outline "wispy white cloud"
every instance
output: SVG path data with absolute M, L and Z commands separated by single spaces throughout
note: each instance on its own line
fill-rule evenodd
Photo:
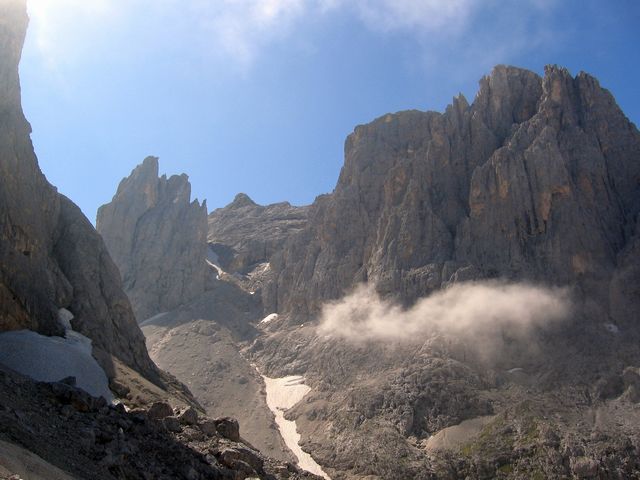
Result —
M 112 21 L 116 19 L 118 11 L 116 2 L 112 0 L 28 0 L 28 11 L 30 19 L 30 34 L 38 50 L 49 67 L 55 68 L 56 64 L 76 50 L 86 47 L 89 37 L 84 37 L 84 42 L 73 33 L 81 31 L 85 33 L 102 30 Z
M 204 27 L 204 31 L 236 64 L 245 69 L 252 65 L 261 48 L 277 38 L 282 38 L 289 34 L 296 21 L 308 13 L 308 3 L 304 0 L 220 0 L 215 2 L 200 2 L 196 5 L 190 7 L 200 20 L 200 26 Z
M 208 45 L 211 51 L 225 56 L 228 61 L 244 70 L 249 69 L 269 45 L 278 40 L 304 37 L 305 22 L 321 17 L 329 21 L 336 15 L 348 15 L 358 20 L 368 29 L 379 34 L 400 33 L 416 36 L 427 50 L 437 42 L 437 38 L 461 37 L 470 31 L 474 21 L 488 8 L 498 11 L 508 11 L 493 0 L 240 0 L 92 0 L 30 0 L 29 9 L 32 20 L 32 33 L 38 48 L 46 60 L 52 65 L 82 48 L 90 34 L 98 35 L 118 26 L 118 22 L 134 15 L 145 15 L 139 21 L 158 15 L 162 18 L 187 25 L 189 35 L 196 35 L 200 43 Z M 526 17 L 527 10 L 543 12 L 552 10 L 558 0 L 522 0 L 516 8 Z M 524 43 L 523 38 L 511 38 L 496 31 L 483 43 L 495 53 L 495 44 L 509 45 L 515 48 Z
M 444 30 L 455 31 L 464 26 L 476 7 L 478 2 L 474 0 L 365 0 L 356 3 L 357 13 L 367 26 L 375 30 L 388 31 L 410 29 L 422 29 L 430 32 Z
M 342 338 L 352 342 L 423 342 L 427 339 L 443 335 L 471 344 L 483 355 L 504 347 L 501 341 L 507 338 L 523 340 L 532 339 L 534 331 L 567 319 L 573 310 L 568 289 L 551 288 L 520 283 L 504 283 L 492 281 L 457 284 L 421 299 L 408 310 L 379 297 L 372 286 L 361 286 L 341 300 L 326 304 L 323 309 L 318 331 L 320 335 Z

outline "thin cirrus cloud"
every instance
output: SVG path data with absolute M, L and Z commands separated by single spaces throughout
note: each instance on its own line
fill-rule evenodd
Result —
M 223 0 L 214 2 L 200 2 L 190 7 L 190 12 L 197 18 L 202 33 L 206 34 L 207 39 L 214 39 L 215 43 L 239 66 L 244 69 L 249 68 L 262 48 L 275 39 L 287 36 L 298 21 L 308 13 L 309 2 L 304 0 Z
M 76 50 L 87 44 L 77 37 L 92 30 L 103 29 L 109 23 L 117 19 L 118 10 L 116 0 L 28 0 L 27 4 L 30 21 L 29 34 L 42 58 L 49 67 L 55 67 L 75 46 Z M 87 36 L 84 39 L 86 43 Z
M 454 29 L 465 24 L 478 3 L 473 0 L 451 0 L 447 1 L 435 0 L 366 0 L 357 3 L 356 12 L 366 25 L 375 30 L 389 31 L 407 29 L 424 29 L 430 32 L 437 31 L 445 28 Z
M 247 70 L 274 40 L 304 35 L 304 22 L 314 17 L 329 20 L 336 15 L 346 15 L 356 19 L 372 32 L 383 34 L 400 32 L 415 36 L 419 39 L 460 36 L 470 29 L 475 17 L 488 9 L 497 9 L 494 0 L 309 0 L 175 0 L 36 0 L 29 0 L 32 33 L 37 48 L 46 61 L 53 67 L 64 58 L 69 59 L 87 49 L 87 37 L 95 35 L 107 38 L 111 31 L 121 28 L 122 20 L 144 14 L 144 19 L 155 18 L 165 22 L 161 27 L 169 35 L 175 34 L 175 25 L 181 24 L 187 28 L 181 32 L 199 37 L 200 43 L 219 53 L 243 70 Z M 525 0 L 519 3 L 518 9 L 537 12 L 551 10 L 557 0 Z M 426 50 L 430 42 L 423 43 Z

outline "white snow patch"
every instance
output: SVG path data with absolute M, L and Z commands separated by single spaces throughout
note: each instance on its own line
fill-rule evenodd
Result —
M 524 369 L 520 367 L 515 367 L 517 368 L 514 368 L 507 370 L 507 373 L 511 374 L 524 371 Z
M 140 327 L 147 325 L 154 322 L 167 315 L 170 312 L 161 312 L 145 320 L 140 323 Z
M 72 330 L 71 320 L 74 318 L 74 315 L 68 310 L 64 308 L 60 308 L 58 312 L 58 319 L 61 326 L 67 331 Z
M 259 324 L 265 324 L 270 322 L 278 318 L 278 314 L 277 313 L 273 313 L 268 315 L 259 322 Z
M 304 384 L 304 377 L 300 376 L 291 376 L 280 378 L 271 378 L 262 376 L 265 382 L 266 388 L 266 398 L 267 404 L 273 413 L 282 437 L 285 443 L 298 459 L 298 464 L 300 468 L 329 480 L 330 478 L 308 453 L 304 452 L 301 448 L 299 444 L 301 437 L 297 430 L 295 421 L 291 421 L 284 418 L 284 412 L 291 408 L 301 400 L 311 389 L 311 388 Z
M 90 339 L 72 330 L 67 330 L 66 338 L 58 337 L 48 337 L 29 330 L 4 332 L 0 334 L 0 363 L 18 372 L 28 376 L 38 381 L 51 382 L 59 381 L 67 377 L 72 376 L 76 378 L 76 386 L 97 397 L 102 396 L 108 401 L 113 401 L 113 396 L 108 386 L 108 380 L 104 371 L 91 354 L 92 350 Z
M 613 334 L 618 334 L 619 332 L 619 328 L 615 324 L 608 322 L 606 323 L 604 323 L 603 326 L 607 331 Z
M 219 266 L 207 259 L 206 262 L 209 266 L 217 271 L 217 275 L 220 276 L 224 273 L 222 269 Z

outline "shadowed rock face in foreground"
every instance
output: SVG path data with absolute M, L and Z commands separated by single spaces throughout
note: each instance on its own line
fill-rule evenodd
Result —
M 192 300 L 205 291 L 205 283 L 207 275 L 206 256 L 207 217 L 206 202 L 190 201 L 191 186 L 185 174 L 158 178 L 158 158 L 148 157 L 144 162 L 133 170 L 130 176 L 122 180 L 112 202 L 101 207 L 98 211 L 96 225 L 121 273 L 125 290 L 129 296 L 139 322 L 161 312 L 168 311 Z
M 64 333 L 58 321 L 58 309 L 65 308 L 73 313 L 73 329 L 92 339 L 97 350 L 116 356 L 129 366 L 149 377 L 156 378 L 157 372 L 147 353 L 143 337 L 137 325 L 128 299 L 123 291 L 118 271 L 111 259 L 101 238 L 77 206 L 56 191 L 40 171 L 30 138 L 31 128 L 24 116 L 21 105 L 18 65 L 28 22 L 25 1 L 0 2 L 0 137 L 0 331 L 27 329 L 48 335 Z M 109 356 L 97 353 L 105 369 L 110 371 Z

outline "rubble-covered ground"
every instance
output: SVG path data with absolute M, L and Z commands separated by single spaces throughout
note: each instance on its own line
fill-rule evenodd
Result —
M 238 423 L 230 418 L 211 419 L 200 416 L 193 407 L 172 408 L 168 403 L 156 402 L 144 408 L 127 409 L 124 404 L 109 405 L 104 399 L 92 397 L 74 386 L 72 379 L 51 383 L 37 382 L 4 367 L 0 367 L 0 442 L 29 450 L 45 468 L 47 464 L 65 472 L 73 478 L 98 480 L 107 479 L 186 479 L 190 480 L 209 479 L 241 480 L 247 478 L 274 479 L 313 479 L 318 477 L 301 471 L 294 465 L 274 461 L 265 457 L 241 440 Z M 15 470 L 29 465 L 18 465 L 0 460 L 3 475 L 20 477 L 26 473 Z M 55 478 L 52 469 L 49 476 L 46 472 L 42 478 Z

